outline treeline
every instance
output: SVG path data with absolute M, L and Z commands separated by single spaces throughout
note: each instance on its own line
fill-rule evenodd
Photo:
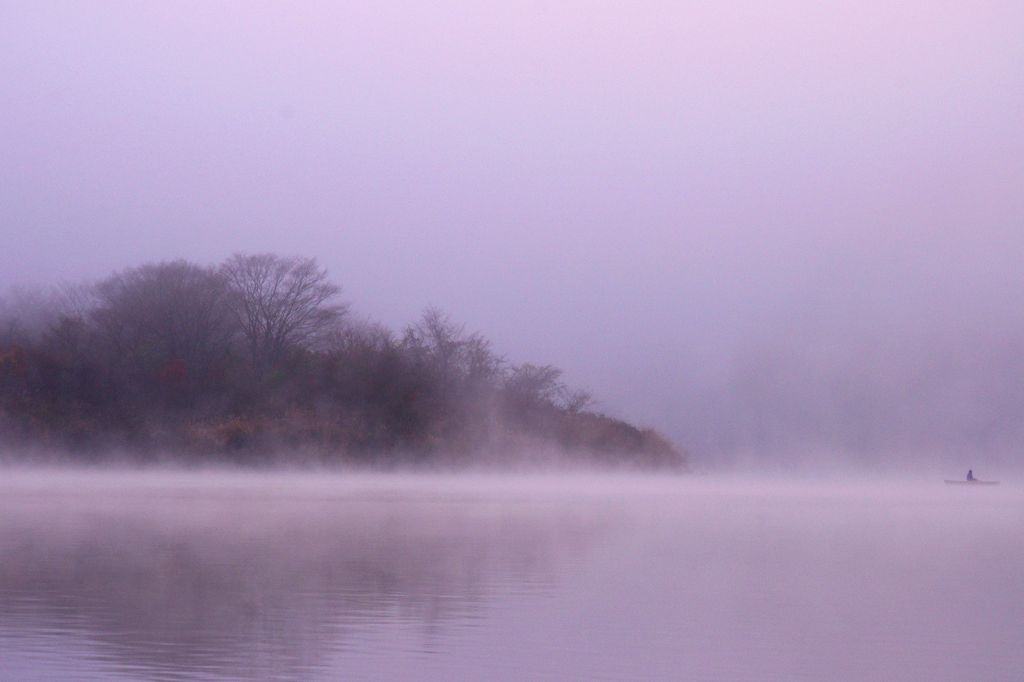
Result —
M 0 430 L 9 451 L 63 452 L 78 459 L 97 459 L 115 450 L 144 460 L 170 453 L 202 460 L 252 462 L 298 459 L 378 465 L 418 462 L 469 463 L 556 456 L 652 466 L 682 466 L 685 457 L 660 435 L 590 411 L 590 395 L 566 388 L 556 367 L 507 363 L 481 334 L 469 333 L 434 308 L 398 334 L 372 322 L 355 320 L 340 298 L 341 289 L 313 259 L 237 254 L 215 268 L 178 260 L 134 267 L 89 285 L 45 294 L 23 293 L 10 297 L 0 312 Z

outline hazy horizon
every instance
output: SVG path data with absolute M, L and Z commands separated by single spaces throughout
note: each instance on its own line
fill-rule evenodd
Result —
M 302 3 L 0 3 L 0 149 L 0 288 L 95 279 L 140 263 L 180 258 L 213 264 L 238 251 L 314 255 L 342 287 L 355 312 L 399 329 L 432 304 L 491 339 L 497 351 L 518 362 L 550 363 L 564 369 L 567 383 L 592 390 L 601 410 L 662 430 L 703 465 L 798 452 L 845 453 L 868 464 L 894 456 L 985 467 L 1011 466 L 1024 431 L 1024 313 L 1020 267 L 1024 244 L 1024 48 L 1021 3 L 740 3 Z

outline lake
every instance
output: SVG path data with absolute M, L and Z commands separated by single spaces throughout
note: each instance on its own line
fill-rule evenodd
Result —
M 1016 484 L 977 489 L 931 481 L 817 481 L 717 479 L 713 477 L 596 475 L 396 475 L 286 473 L 13 471 L 0 472 L 0 680 L 334 680 L 338 679 L 615 680 L 1022 680 L 1024 664 L 1024 495 Z

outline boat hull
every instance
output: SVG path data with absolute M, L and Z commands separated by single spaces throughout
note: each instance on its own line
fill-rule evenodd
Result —
M 976 486 L 989 485 L 998 485 L 1000 481 L 971 480 L 973 481 L 963 480 L 945 480 L 945 484 L 950 485 Z

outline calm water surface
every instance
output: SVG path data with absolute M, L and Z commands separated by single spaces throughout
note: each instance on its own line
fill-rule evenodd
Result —
M 372 476 L 175 473 L 73 473 L 53 471 L 0 473 L 0 680 L 444 679 L 533 680 L 1023 680 L 1024 667 L 1024 497 L 1014 484 L 980 490 L 930 483 L 743 482 L 671 477 L 559 476 Z

